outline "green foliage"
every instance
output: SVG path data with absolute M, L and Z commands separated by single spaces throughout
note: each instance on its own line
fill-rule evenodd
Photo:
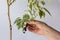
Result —
M 43 1 L 40 2 L 42 3 L 40 4 L 45 5 L 45 2 Z
M 26 21 L 30 19 L 30 16 L 28 14 L 24 14 L 26 15 L 23 15 L 23 20 Z
M 19 30 L 22 26 L 22 22 L 23 23 L 21 18 L 19 17 L 17 18 L 16 19 L 14 23 L 15 25 L 15 22 Z
M 30 16 L 27 14 L 23 15 L 23 16 L 22 20 L 20 17 L 16 18 L 15 22 L 13 23 L 17 25 L 18 29 L 26 27 L 25 26 L 25 22 L 30 19 Z
M 39 10 L 39 14 L 40 18 L 45 17 L 45 12 L 43 10 Z
M 40 18 L 46 17 L 45 16 L 45 12 L 48 12 L 49 15 L 51 15 L 49 11 L 44 7 L 45 3 L 45 1 L 41 1 L 41 5 L 40 4 L 39 0 L 28 0 L 28 13 L 23 15 L 23 17 L 21 18 L 18 17 L 15 21 L 15 23 L 18 27 L 18 29 L 23 28 L 26 26 L 26 21 L 29 20 L 30 20 L 30 21 L 35 19 L 37 15 L 36 15 L 37 13 Z M 42 5 L 44 6 L 40 6 Z
M 42 8 L 47 12 L 48 12 L 48 13 L 51 17 L 51 14 L 46 8 Z

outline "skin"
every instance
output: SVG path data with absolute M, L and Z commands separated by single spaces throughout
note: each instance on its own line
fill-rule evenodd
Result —
M 59 32 L 56 30 L 52 28 L 52 27 L 41 21 L 33 20 L 35 21 L 28 21 L 25 23 L 29 24 L 27 27 L 29 31 L 39 35 L 42 35 L 46 37 L 47 38 L 49 39 L 47 40 L 60 40 L 60 32 Z M 30 25 L 31 25 L 31 26 L 30 27 Z

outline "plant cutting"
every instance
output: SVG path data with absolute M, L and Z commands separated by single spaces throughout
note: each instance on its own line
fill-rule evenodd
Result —
M 9 23 L 10 33 L 10 40 L 12 40 L 12 26 L 10 16 L 10 6 L 16 1 L 14 0 L 7 0 L 8 12 L 8 19 Z
M 38 15 L 40 18 L 40 19 L 45 17 L 46 12 L 51 16 L 50 12 L 44 7 L 45 3 L 45 1 L 43 0 L 28 0 L 28 8 L 26 13 L 24 13 L 23 17 L 17 17 L 14 23 L 16 24 L 18 29 L 22 29 L 21 28 L 23 29 L 23 33 L 25 33 L 26 30 L 27 32 L 27 27 L 28 25 L 31 26 L 33 25 L 26 24 L 26 21 L 31 21 L 35 20 L 35 19 Z

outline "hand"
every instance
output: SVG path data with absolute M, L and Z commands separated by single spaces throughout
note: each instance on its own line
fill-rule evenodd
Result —
M 37 34 L 42 35 L 48 38 L 48 40 L 60 40 L 60 32 L 59 32 L 51 27 L 49 26 L 45 23 L 41 21 L 33 20 L 35 21 L 27 21 L 28 26 L 27 24 L 27 26 L 28 30 L 32 32 Z
M 48 26 L 47 24 L 41 21 L 33 20 L 35 21 L 27 21 L 28 27 L 27 27 L 29 31 L 30 31 L 37 34 L 43 35 L 45 27 Z

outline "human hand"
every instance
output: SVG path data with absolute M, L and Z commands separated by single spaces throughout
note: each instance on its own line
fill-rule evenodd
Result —
M 42 35 L 48 38 L 48 40 L 60 40 L 60 32 L 59 32 L 51 27 L 49 26 L 45 23 L 41 21 L 33 20 L 35 21 L 27 21 L 27 26 L 28 30 L 32 32 L 37 34 Z
M 28 27 L 27 25 L 28 30 L 34 33 L 41 35 L 43 35 L 44 31 L 44 30 L 48 25 L 45 23 L 41 21 L 33 20 L 35 21 L 27 21 L 27 23 Z

